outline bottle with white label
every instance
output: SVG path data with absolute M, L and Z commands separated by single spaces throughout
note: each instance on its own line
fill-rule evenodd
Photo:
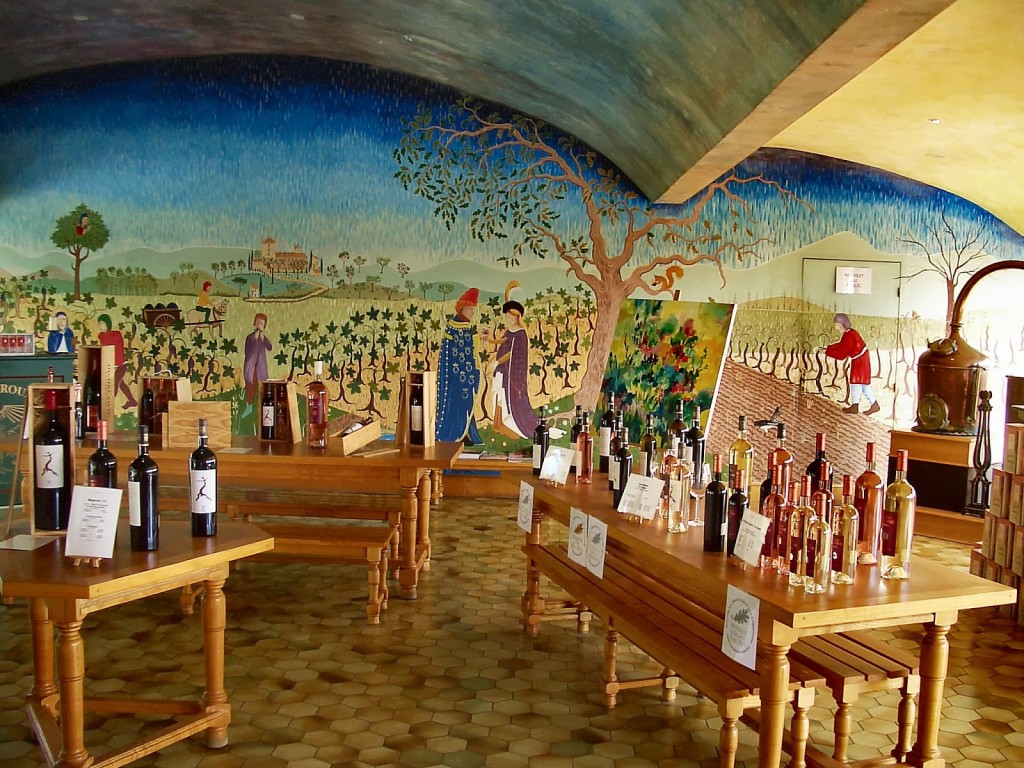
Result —
M 149 429 L 144 425 L 139 427 L 138 455 L 130 464 L 128 470 L 128 488 L 130 545 L 132 551 L 153 551 L 159 548 L 159 479 L 158 466 L 149 454 Z
M 200 419 L 198 429 L 198 446 L 190 455 L 190 507 L 191 529 L 193 537 L 206 537 L 215 536 L 217 531 L 217 461 L 215 453 L 208 447 L 208 428 L 206 419 Z
M 63 530 L 67 528 L 70 511 L 71 496 L 69 439 L 67 429 L 58 416 L 57 390 L 45 390 L 44 401 L 47 412 L 47 419 L 43 426 L 33 433 L 34 469 L 34 512 L 35 528 L 39 530 Z
M 424 394 L 422 380 L 410 380 L 410 394 L 409 398 L 410 410 L 410 444 L 424 446 Z

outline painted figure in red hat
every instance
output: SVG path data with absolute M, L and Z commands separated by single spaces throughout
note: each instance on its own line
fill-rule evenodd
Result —
M 212 286 L 211 281 L 205 281 L 197 299 L 197 303 L 196 308 L 205 315 L 205 323 L 210 321 L 213 308 L 213 303 L 209 293 Z
M 436 425 L 436 440 L 441 441 L 462 441 L 469 445 L 482 444 L 475 419 L 475 410 L 480 390 L 480 375 L 477 330 L 472 321 L 478 307 L 479 293 L 478 288 L 470 288 L 456 301 L 455 314 L 447 320 L 441 344 L 438 371 L 438 387 Z

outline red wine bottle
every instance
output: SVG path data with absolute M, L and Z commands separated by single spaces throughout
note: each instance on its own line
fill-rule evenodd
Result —
M 69 438 L 66 428 L 58 418 L 56 390 L 46 390 L 44 398 L 48 418 L 41 428 L 35 431 L 33 437 L 34 463 L 34 512 L 36 529 L 52 531 L 66 529 L 70 513 L 71 493 L 71 476 Z
M 191 532 L 194 537 L 206 537 L 215 536 L 217 532 L 217 459 L 215 454 L 208 446 L 208 428 L 206 419 L 200 419 L 198 429 L 198 447 L 191 453 L 189 466 L 190 472 L 190 504 Z
M 726 550 L 728 555 L 733 555 L 738 537 L 739 531 L 743 516 L 747 513 L 749 500 L 745 491 L 747 474 L 745 469 L 740 468 L 736 470 L 733 492 L 728 501 L 727 516 L 727 543 Z
M 723 480 L 722 463 L 721 455 L 715 454 L 713 460 L 714 473 L 712 481 L 707 484 L 705 491 L 705 506 L 704 539 L 703 548 L 705 552 L 721 552 L 725 549 L 727 529 L 727 512 L 728 490 Z
M 100 418 L 101 408 L 101 380 L 99 363 L 100 359 L 98 353 L 90 356 L 89 370 L 85 380 L 84 397 L 85 432 L 96 432 Z
M 410 407 L 410 436 L 409 441 L 411 445 L 423 446 L 425 444 L 424 429 L 424 395 L 422 382 L 416 381 L 410 383 L 410 395 L 409 399 Z M 535 474 L 539 474 L 538 470 Z
M 143 424 L 139 429 L 138 455 L 130 464 L 128 470 L 128 489 L 130 546 L 133 551 L 153 551 L 159 548 L 159 477 L 158 466 L 149 454 L 149 428 Z
M 108 429 L 106 420 L 100 420 L 97 429 L 97 447 L 87 460 L 87 484 L 92 487 L 98 487 L 117 488 L 118 484 L 117 477 L 117 459 L 107 446 Z
M 822 476 L 822 466 L 827 463 L 825 444 L 826 440 L 825 434 L 818 432 L 816 436 L 816 451 L 815 458 L 807 465 L 806 474 L 811 478 L 812 488 L 812 494 L 819 491 L 826 490 L 831 493 L 834 480 L 834 472 L 830 465 L 826 476 Z
M 153 390 L 150 386 L 145 386 L 144 390 L 139 402 L 139 426 L 145 426 L 149 429 L 151 434 L 155 434 L 154 423 L 156 412 L 156 407 L 155 396 Z
M 550 442 L 550 431 L 546 421 L 546 415 L 543 409 L 542 409 L 539 421 L 533 433 L 532 460 L 532 474 L 538 477 L 541 473 L 542 465 L 547 454 Z
M 274 397 L 274 385 L 265 383 L 263 384 L 264 390 L 261 405 L 261 438 L 265 440 L 274 440 L 276 435 L 276 407 Z

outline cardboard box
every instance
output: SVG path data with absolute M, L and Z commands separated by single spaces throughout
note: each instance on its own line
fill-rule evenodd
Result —
M 165 441 L 166 447 L 195 447 L 198 443 L 198 419 L 205 418 L 208 423 L 208 445 L 214 451 L 231 447 L 231 401 L 199 401 L 189 402 L 169 401 L 168 406 Z
M 993 559 L 994 555 L 995 535 L 996 524 L 999 518 L 990 512 L 985 514 L 983 526 L 983 535 L 981 545 L 981 549 L 983 556 L 987 559 Z
M 1005 430 L 1004 452 L 1002 469 L 1012 474 L 1022 474 L 1021 469 L 1022 447 L 1024 447 L 1024 424 L 1016 423 L 1008 423 Z
M 996 526 L 996 530 L 994 550 L 994 559 L 1001 567 L 1009 567 L 1012 559 L 1012 540 L 1015 527 L 1008 520 L 998 519 Z
M 1001 573 L 999 582 L 1004 585 L 1019 590 L 1020 584 L 1020 580 L 1019 576 L 1004 568 Z M 1000 614 L 1008 617 L 1015 618 L 1018 616 L 1018 602 L 1014 601 L 1010 603 L 999 607 Z
M 1001 567 L 993 560 L 986 560 L 984 577 L 990 581 L 999 582 L 1001 575 Z
M 1006 502 L 1007 512 L 1006 518 L 1015 525 L 1021 525 L 1024 514 L 1024 508 L 1021 507 L 1024 502 L 1024 476 L 1020 476 L 1014 475 L 1009 486 L 1009 500 Z
M 1007 517 L 1010 494 L 1010 490 L 1013 476 L 1010 472 L 995 468 L 992 472 L 992 479 L 990 488 L 989 511 L 998 517 Z
M 303 440 L 302 426 L 299 418 L 298 405 L 298 395 L 296 383 L 280 379 L 260 381 L 258 396 L 258 405 L 260 409 L 262 426 L 262 412 L 264 399 L 267 389 L 271 389 L 274 402 L 274 435 L 272 439 L 264 438 L 261 427 L 258 433 L 260 442 L 287 443 L 297 443 Z
M 983 577 L 986 559 L 979 548 L 975 548 L 971 550 L 970 563 L 970 573 L 976 576 Z
M 1015 527 L 1013 537 L 1011 548 L 1011 571 L 1019 576 L 1024 575 L 1024 527 Z

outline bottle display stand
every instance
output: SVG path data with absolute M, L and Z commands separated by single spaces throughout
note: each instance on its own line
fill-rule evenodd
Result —
M 83 398 L 83 406 L 88 377 L 94 364 L 98 367 L 100 392 L 100 408 L 99 419 L 106 420 L 109 425 L 114 425 L 115 413 L 114 407 L 115 397 L 115 374 L 116 370 L 114 354 L 116 350 L 111 346 L 99 346 L 83 345 L 78 347 L 77 354 L 77 366 L 78 380 L 82 386 Z M 73 428 L 71 434 L 75 434 Z
M 435 444 L 435 422 L 436 414 L 437 382 L 436 371 L 424 371 L 422 372 L 410 372 L 402 379 L 399 396 L 399 408 L 395 439 L 397 445 L 421 445 L 428 448 Z M 414 387 L 421 387 L 423 414 L 423 441 L 413 441 L 411 431 L 411 406 L 410 402 L 411 392 Z
M 199 419 L 206 419 L 208 423 L 209 439 L 209 447 L 214 450 L 229 448 L 231 444 L 231 403 L 227 401 L 172 401 L 168 402 L 164 443 L 166 447 L 192 448 L 196 445 Z
M 275 436 L 271 438 L 265 438 L 259 433 L 260 442 L 273 443 L 299 443 L 303 440 L 302 426 L 300 422 L 298 408 L 298 394 L 295 382 L 280 379 L 260 381 L 257 404 L 261 409 L 268 389 L 272 391 L 272 398 L 275 410 Z
M 164 433 L 166 424 L 168 407 L 170 402 L 192 402 L 192 396 L 191 383 L 188 378 L 166 375 L 143 377 L 138 399 L 141 403 L 143 392 L 148 388 L 154 392 L 154 423 L 150 434 L 159 435 Z

